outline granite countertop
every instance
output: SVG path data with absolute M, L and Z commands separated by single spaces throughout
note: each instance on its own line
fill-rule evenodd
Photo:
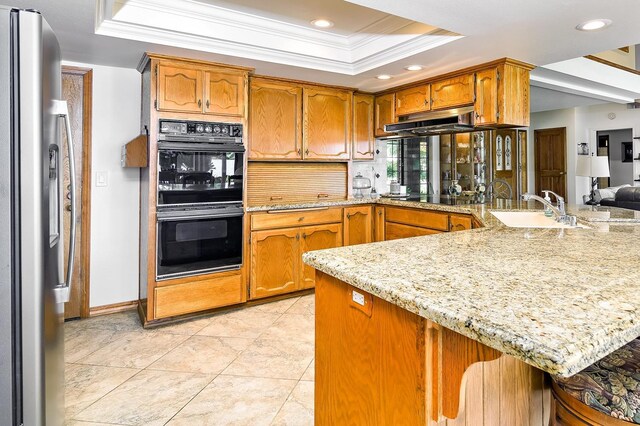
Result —
M 585 206 L 569 206 L 567 210 L 590 228 L 583 229 L 539 229 L 507 228 L 489 212 L 494 210 L 542 209 L 541 204 L 513 202 L 493 203 L 486 205 L 453 206 L 382 199 L 376 203 L 472 214 L 484 224 L 485 228 L 309 252 L 303 255 L 304 262 L 321 271 L 450 329 L 517 358 L 552 374 L 571 376 L 640 335 L 640 213 L 622 209 Z

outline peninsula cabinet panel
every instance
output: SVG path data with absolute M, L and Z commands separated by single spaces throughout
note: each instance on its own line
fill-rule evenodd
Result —
M 353 136 L 352 159 L 357 160 L 372 160 L 374 157 L 374 143 L 375 143 L 373 118 L 374 116 L 374 98 L 372 95 L 354 94 Z
M 419 209 L 395 208 L 386 208 L 385 214 L 387 223 L 392 222 L 407 225 L 433 229 L 440 231 L 449 231 L 449 219 L 448 214 L 444 213 Z
M 245 77 L 243 72 L 230 73 L 217 71 L 204 71 L 205 93 L 205 97 L 204 112 L 208 114 L 235 116 L 243 116 L 245 107 Z
M 429 111 L 431 109 L 430 102 L 430 96 L 431 86 L 427 84 L 411 88 L 405 89 L 396 93 L 396 108 L 395 110 L 396 116 L 399 116 Z
M 249 159 L 302 159 L 302 88 L 298 85 L 257 78 L 253 78 L 250 84 L 249 140 Z
M 376 137 L 388 136 L 389 134 L 384 131 L 384 124 L 391 124 L 396 122 L 396 117 L 395 106 L 396 98 L 395 93 L 375 97 L 374 120 L 374 133 Z
M 158 73 L 157 80 L 157 109 L 163 111 L 170 111 L 200 113 L 202 110 L 203 78 L 202 71 L 189 66 L 181 66 L 164 64 L 160 63 L 157 69 Z
M 474 74 L 468 74 L 438 81 L 431 84 L 431 109 L 434 110 L 461 106 L 470 105 L 474 103 L 475 88 L 474 83 Z
M 386 222 L 385 227 L 384 240 L 391 240 L 415 237 L 436 234 L 443 232 L 436 230 L 414 226 L 400 224 L 391 222 Z
M 350 156 L 350 148 L 352 136 L 351 128 L 352 124 L 352 93 L 348 91 L 314 87 L 305 87 L 303 91 L 303 109 L 304 113 L 303 132 L 304 158 L 314 160 L 348 160 Z
M 491 68 L 476 73 L 476 99 L 474 107 L 475 111 L 475 125 L 481 125 L 497 124 L 498 120 L 497 114 L 498 102 L 498 73 L 497 68 Z
M 358 206 L 354 207 L 349 207 L 344 209 L 344 246 L 368 243 L 372 242 L 373 230 L 372 210 L 371 206 Z
M 456 231 L 467 230 L 472 229 L 472 217 L 467 215 L 450 215 L 449 219 L 450 223 L 449 230 L 452 231 Z
M 250 284 L 250 294 L 251 300 L 290 292 L 297 290 L 300 261 L 299 247 L 300 233 L 299 228 L 251 232 L 251 261 Z
M 342 224 L 329 224 L 331 225 L 309 226 L 300 228 L 301 236 L 301 255 L 306 252 L 316 250 L 320 250 L 342 246 Z M 303 263 L 300 257 L 302 272 L 300 286 L 301 289 L 313 288 L 315 285 L 315 268 Z

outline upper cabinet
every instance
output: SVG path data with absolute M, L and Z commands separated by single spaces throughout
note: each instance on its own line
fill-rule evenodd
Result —
M 355 160 L 372 160 L 374 157 L 374 144 L 375 142 L 373 116 L 374 118 L 374 97 L 371 95 L 359 94 L 355 94 L 353 98 L 353 135 L 352 158 Z
M 375 97 L 374 120 L 374 135 L 377 137 L 388 136 L 389 134 L 384 131 L 384 125 L 391 124 L 396 122 L 396 114 L 395 107 L 396 97 L 395 93 L 391 93 L 384 95 Z
M 395 115 L 399 116 L 422 112 L 429 111 L 431 108 L 430 98 L 431 90 L 431 85 L 428 84 L 406 89 L 396 92 L 396 102 Z
M 529 126 L 530 112 L 530 91 L 529 76 L 530 66 L 507 60 L 476 72 L 476 85 L 475 89 L 476 99 L 474 106 L 475 112 L 475 122 L 477 126 L 516 127 L 524 127 Z
M 493 67 L 488 69 L 480 71 L 476 73 L 476 101 L 474 105 L 475 115 L 475 125 L 482 125 L 497 124 L 498 92 L 497 68 Z
M 303 93 L 303 135 L 304 155 L 305 159 L 322 160 L 348 160 L 350 156 L 352 116 L 352 92 L 321 87 L 305 87 Z
M 249 159 L 302 159 L 302 87 L 296 84 L 259 78 L 252 78 L 250 84 L 249 135 Z
M 431 84 L 431 109 L 434 110 L 462 106 L 474 104 L 475 88 L 474 73 L 464 75 L 436 81 Z
M 246 96 L 246 82 L 248 74 L 247 70 L 211 66 L 204 63 L 174 60 L 160 60 L 155 64 L 157 77 L 156 92 L 156 107 L 158 111 L 168 111 L 173 112 L 243 117 L 245 113 Z

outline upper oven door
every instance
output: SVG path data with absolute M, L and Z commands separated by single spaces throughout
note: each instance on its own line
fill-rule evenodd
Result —
M 244 147 L 240 144 L 221 144 L 158 142 L 158 195 L 157 200 L 158 206 L 204 205 L 222 203 L 241 203 L 243 198 L 244 162 Z

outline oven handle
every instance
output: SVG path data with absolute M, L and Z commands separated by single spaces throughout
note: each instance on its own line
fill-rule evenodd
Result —
M 189 215 L 176 216 L 164 217 L 157 217 L 157 222 L 177 221 L 191 219 L 210 219 L 223 218 L 238 217 L 242 217 L 245 213 L 224 213 L 220 214 L 215 214 Z
M 218 152 L 223 153 L 227 152 L 240 153 L 244 153 L 246 148 L 241 144 L 232 144 L 222 143 L 218 144 L 208 143 L 202 143 L 194 142 L 190 143 L 180 142 L 163 141 L 157 143 L 158 151 L 178 151 L 201 152 L 212 152 L 216 153 Z

